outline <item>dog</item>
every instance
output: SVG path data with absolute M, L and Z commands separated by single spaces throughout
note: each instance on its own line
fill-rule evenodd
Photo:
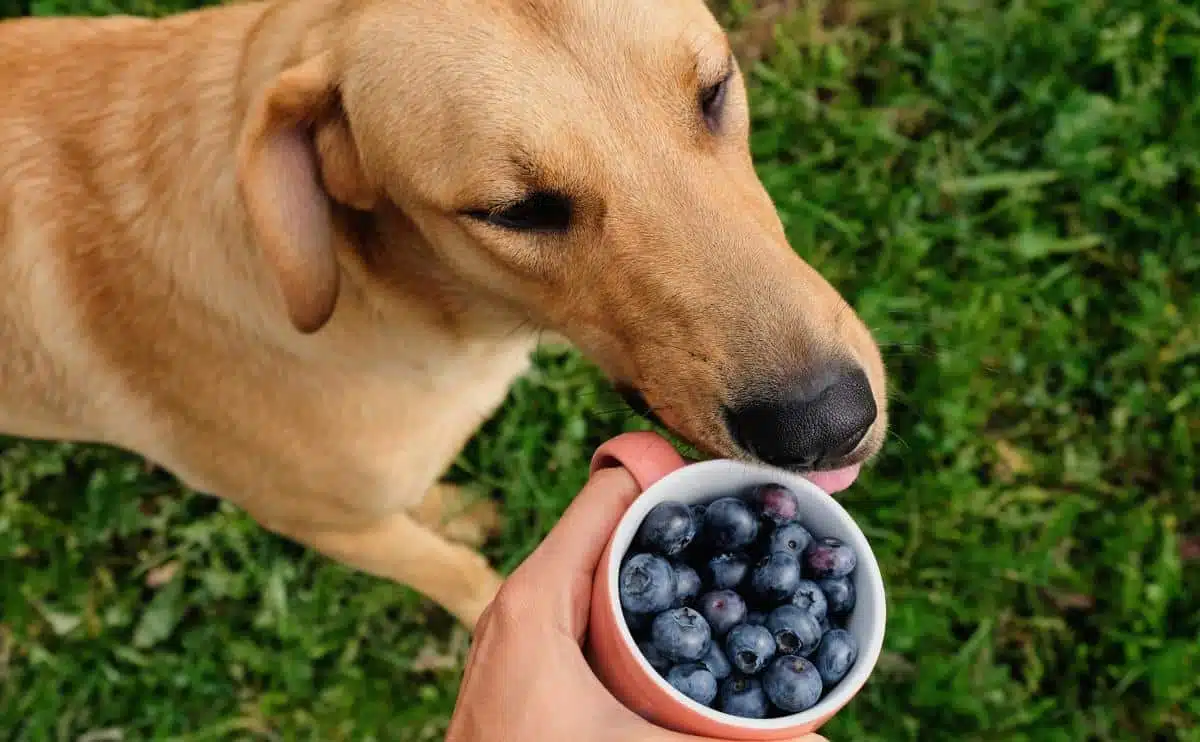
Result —
M 24 19 L 0 23 L 0 335 L 0 431 L 11 436 L 104 444 L 139 453 L 193 489 L 231 501 L 268 529 L 359 570 L 410 586 L 472 628 L 502 582 L 477 548 L 495 525 L 496 512 L 440 480 L 453 459 L 528 366 L 538 331 L 557 332 L 593 361 L 629 399 L 704 452 L 804 472 L 831 492 L 845 487 L 880 448 L 887 428 L 886 373 L 872 334 L 842 296 L 793 250 L 751 160 L 746 85 L 720 24 L 700 0 L 269 0 L 234 3 L 155 19 L 131 17 Z

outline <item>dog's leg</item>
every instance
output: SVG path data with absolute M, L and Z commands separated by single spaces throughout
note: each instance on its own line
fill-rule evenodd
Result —
M 456 485 L 442 482 L 432 486 L 423 499 L 410 513 L 420 523 L 453 541 L 474 547 L 481 546 L 500 530 L 501 518 L 496 502 Z
M 502 582 L 500 575 L 493 570 L 481 554 L 460 544 L 455 544 L 418 522 L 409 513 L 393 513 L 353 529 L 314 529 L 295 524 L 271 523 L 270 528 L 353 568 L 409 586 L 444 607 L 469 629 L 473 629 L 482 612 L 493 599 Z

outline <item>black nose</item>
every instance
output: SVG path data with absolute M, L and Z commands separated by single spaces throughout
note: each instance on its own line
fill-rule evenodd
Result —
M 858 367 L 834 366 L 805 375 L 765 397 L 760 395 L 726 410 L 727 424 L 731 434 L 744 449 L 766 463 L 786 468 L 809 469 L 852 452 L 866 435 L 877 416 L 877 409 L 866 374 Z

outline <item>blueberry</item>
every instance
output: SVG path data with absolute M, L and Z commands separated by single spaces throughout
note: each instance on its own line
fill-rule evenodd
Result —
M 654 506 L 643 520 L 635 536 L 635 543 L 644 550 L 655 552 L 667 556 L 679 555 L 691 543 L 697 532 L 697 526 L 687 505 L 672 501 L 664 501 Z
M 748 504 L 736 497 L 722 497 L 710 503 L 706 511 L 703 525 L 705 537 L 710 546 L 719 551 L 727 551 L 741 549 L 753 543 L 758 536 L 759 522 Z
M 674 572 L 669 563 L 663 558 L 654 554 L 640 553 L 631 557 L 622 567 L 619 574 L 619 594 L 622 607 L 627 611 L 634 613 L 656 613 L 670 608 L 675 599 L 676 589 L 676 580 Z
M 716 707 L 725 713 L 744 718 L 766 718 L 769 712 L 769 703 L 759 678 L 735 674 L 724 680 L 720 686 Z
M 672 607 L 680 607 L 691 604 L 700 593 L 702 586 L 701 580 L 697 572 L 687 564 L 677 562 L 672 564 L 676 579 L 675 600 Z
M 716 677 L 701 663 L 685 663 L 674 666 L 670 669 L 666 677 L 667 681 L 681 693 L 701 704 L 706 706 L 710 705 L 716 696 L 718 690 Z
M 747 607 L 743 598 L 736 592 L 732 590 L 714 590 L 702 595 L 697 602 L 697 608 L 711 627 L 714 636 L 722 636 L 746 618 Z
M 831 629 L 822 638 L 813 658 L 814 663 L 825 688 L 830 688 L 842 680 L 857 660 L 858 646 L 854 636 L 844 629 Z
M 825 593 L 817 583 L 809 580 L 802 579 L 799 584 L 791 599 L 791 604 L 812 614 L 820 623 L 826 618 L 828 611 L 828 603 Z
M 654 618 L 651 628 L 651 636 L 654 646 L 669 660 L 676 663 L 699 661 L 706 653 L 711 643 L 711 629 L 701 614 L 691 608 L 682 607 L 664 611 Z
M 798 656 L 784 656 L 775 659 L 763 674 L 762 681 L 763 688 L 769 700 L 777 707 L 786 713 L 798 713 L 806 710 L 817 704 L 823 689 L 821 676 L 812 662 Z
M 704 517 L 707 510 L 707 505 L 703 503 L 697 503 L 690 506 L 692 517 L 698 528 L 703 522 Z
M 786 487 L 776 484 L 769 484 L 756 487 L 751 496 L 765 519 L 777 525 L 785 523 L 796 518 L 799 511 L 799 501 L 796 495 Z
M 854 609 L 856 602 L 856 591 L 853 583 L 848 577 L 822 579 L 817 583 L 827 600 L 829 614 L 839 617 L 847 615 Z
M 732 667 L 722 648 L 716 642 L 712 642 L 708 651 L 700 661 L 704 665 L 705 665 L 717 680 L 721 680 L 729 676 L 732 671 Z
M 743 623 L 730 630 L 725 642 L 726 654 L 735 668 L 745 674 L 754 674 L 762 670 L 774 655 L 775 641 L 770 631 L 764 626 L 758 626 Z
M 776 604 L 789 600 L 794 593 L 801 580 L 801 568 L 797 558 L 786 552 L 773 552 L 758 562 L 750 576 L 751 589 L 754 595 L 765 602 Z
M 733 589 L 741 584 L 749 571 L 749 560 L 743 555 L 735 553 L 724 553 L 710 558 L 705 566 L 706 577 L 713 589 Z
M 765 613 L 758 611 L 751 611 L 747 613 L 744 623 L 754 625 L 765 626 L 767 617 Z
M 809 546 L 804 555 L 804 565 L 813 579 L 820 579 L 844 577 L 850 574 L 856 568 L 857 558 L 853 549 L 839 539 L 831 537 L 818 539 Z
M 776 528 L 771 535 L 768 548 L 769 552 L 781 551 L 790 553 L 798 559 L 802 558 L 803 553 L 813 541 L 813 537 L 805 527 L 797 523 L 786 523 Z
M 638 648 L 652 667 L 661 674 L 667 673 L 673 664 L 665 657 L 661 653 L 650 641 L 643 640 L 636 643 Z
M 796 655 L 807 657 L 816 649 L 822 638 L 822 631 L 818 621 L 809 613 L 791 604 L 785 604 L 772 611 L 768 616 L 765 626 L 773 634 L 776 644 L 776 654 L 781 655 Z

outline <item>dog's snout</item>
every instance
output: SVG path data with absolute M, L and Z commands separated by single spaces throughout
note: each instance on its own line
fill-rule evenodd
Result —
M 868 377 L 858 366 L 836 365 L 798 378 L 765 395 L 760 394 L 726 410 L 726 417 L 731 436 L 749 453 L 766 463 L 791 469 L 808 470 L 833 462 L 853 452 L 869 431 L 878 413 Z

